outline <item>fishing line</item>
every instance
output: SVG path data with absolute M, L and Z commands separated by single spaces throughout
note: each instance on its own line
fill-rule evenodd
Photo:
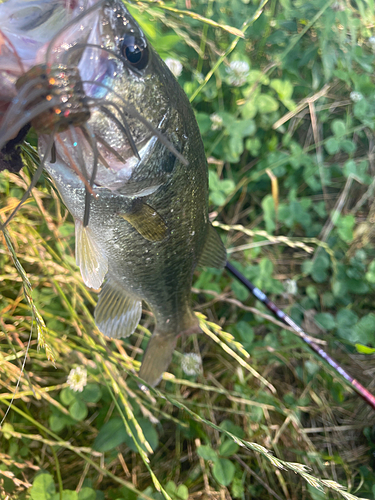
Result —
M 327 362 L 336 372 L 340 374 L 351 387 L 363 398 L 365 402 L 375 410 L 375 396 L 371 393 L 345 370 L 329 355 L 315 342 L 304 331 L 300 326 L 296 323 L 283 311 L 273 302 L 258 288 L 251 282 L 228 261 L 225 266 L 225 267 L 229 273 L 233 275 L 238 280 L 253 294 L 255 298 L 265 305 L 281 322 L 293 329 L 296 333 L 316 354 Z

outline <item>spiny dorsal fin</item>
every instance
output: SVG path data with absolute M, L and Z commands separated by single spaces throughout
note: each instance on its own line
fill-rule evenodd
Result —
M 211 224 L 209 224 L 209 227 L 206 241 L 204 246 L 203 251 L 199 259 L 198 266 L 202 267 L 203 266 L 219 268 L 220 269 L 224 267 L 227 261 L 226 250 L 218 234 Z
M 129 213 L 119 215 L 127 221 L 146 239 L 150 241 L 161 241 L 168 235 L 168 229 L 162 217 L 150 206 L 140 200 L 136 200 L 133 204 L 132 209 Z
M 122 287 L 110 279 L 104 286 L 100 293 L 97 305 L 94 312 L 95 321 L 98 328 L 104 335 L 113 338 L 121 338 L 127 337 L 133 333 L 139 322 L 141 317 L 142 309 L 141 301 L 126 292 Z
M 100 288 L 103 282 L 108 269 L 108 260 L 104 252 L 99 247 L 95 240 L 92 232 L 89 227 L 83 227 L 82 222 L 76 219 L 75 222 L 75 234 L 76 262 L 80 269 L 83 280 L 86 286 L 96 289 Z

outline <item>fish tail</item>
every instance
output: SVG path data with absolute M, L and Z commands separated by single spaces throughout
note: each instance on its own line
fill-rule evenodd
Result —
M 150 385 L 154 387 L 159 383 L 164 373 L 167 369 L 172 359 L 173 352 L 176 346 L 177 338 L 181 335 L 187 335 L 195 333 L 201 333 L 197 319 L 192 313 L 187 326 L 185 322 L 184 329 L 183 329 L 175 333 L 163 331 L 157 327 L 150 339 L 143 357 L 142 364 L 140 369 L 139 376 L 141 378 Z

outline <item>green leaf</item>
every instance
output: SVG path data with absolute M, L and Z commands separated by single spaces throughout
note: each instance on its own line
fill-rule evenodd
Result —
M 232 136 L 237 136 L 241 138 L 242 138 L 254 135 L 256 131 L 256 125 L 253 119 L 246 119 L 245 120 L 233 122 L 228 129 L 228 133 Z
M 319 313 L 315 315 L 314 320 L 325 329 L 327 330 L 331 330 L 335 328 L 336 327 L 336 323 L 335 319 L 332 314 L 328 313 Z
M 234 477 L 231 488 L 232 496 L 234 498 L 242 498 L 244 494 L 244 486 L 242 478 Z
M 232 280 L 231 284 L 231 288 L 235 295 L 237 299 L 241 301 L 241 302 L 245 301 L 248 297 L 249 296 L 249 292 L 247 288 L 241 283 L 240 283 L 236 280 Z
M 261 140 L 260 142 L 259 138 L 255 137 L 256 138 L 250 138 L 246 139 L 245 146 L 246 148 L 250 153 L 254 157 L 258 155 L 262 145 Z
M 280 99 L 283 100 L 288 100 L 292 97 L 294 89 L 294 87 L 292 83 L 288 80 L 285 80 L 275 79 L 270 81 L 270 87 L 274 89 L 277 93 Z
M 357 169 L 356 162 L 353 160 L 349 160 L 344 164 L 344 168 L 343 171 L 345 176 L 348 177 L 350 176 L 348 175 L 356 175 L 357 173 Z
M 322 283 L 326 280 L 328 276 L 327 269 L 329 266 L 329 259 L 326 254 L 324 254 L 321 252 L 318 256 L 313 264 L 311 271 L 311 275 L 314 281 L 318 283 Z
M 336 226 L 338 230 L 338 233 L 340 237 L 343 241 L 348 243 L 352 241 L 354 236 L 353 237 L 353 232 L 355 224 L 355 217 L 352 215 L 347 215 L 345 216 L 340 216 L 338 220 L 336 222 Z
M 252 98 L 244 104 L 240 109 L 241 109 L 241 114 L 244 119 L 251 119 L 255 117 L 258 111 L 258 109 L 256 101 L 254 98 Z
M 77 394 L 69 388 L 67 387 L 60 392 L 60 399 L 61 403 L 65 406 L 68 406 L 72 404 L 77 398 Z
M 218 483 L 224 486 L 228 486 L 232 481 L 234 477 L 235 471 L 235 467 L 233 463 L 229 460 L 225 458 L 220 458 L 214 463 L 212 471 L 214 477 Z
M 72 422 L 71 418 L 64 414 L 60 413 L 55 413 L 57 414 L 52 414 L 49 418 L 49 424 L 52 431 L 57 433 L 64 429 L 65 426 L 71 424 Z
M 371 283 L 375 283 L 375 260 L 373 260 L 370 264 L 368 270 L 368 271 L 365 276 L 366 276 L 367 281 L 368 281 Z
M 7 423 L 7 422 L 3 424 L 1 428 L 4 438 L 8 440 L 11 439 L 12 435 L 8 432 L 13 432 L 14 430 L 13 426 L 9 423 Z
M 244 149 L 244 145 L 243 140 L 241 136 L 235 135 L 236 136 L 231 135 L 229 139 L 229 147 L 230 153 L 232 157 L 231 162 L 235 163 L 239 161 L 239 156 L 243 153 Z
M 265 114 L 270 113 L 275 111 L 279 108 L 279 104 L 276 99 L 275 99 L 271 96 L 267 94 L 262 94 L 258 96 L 257 101 L 257 106 L 258 110 L 260 113 Z
M 98 402 L 101 398 L 102 397 L 102 393 L 101 389 L 99 385 L 94 383 L 90 383 L 86 385 L 81 394 L 83 399 L 87 402 L 94 403 Z
M 69 408 L 69 412 L 72 418 L 78 421 L 82 421 L 86 418 L 88 414 L 88 410 L 87 406 L 84 401 L 78 400 L 77 400 L 73 402 L 73 403 Z
M 79 491 L 78 496 L 78 500 L 96 500 L 96 492 L 92 488 L 86 487 L 84 487 Z
M 243 429 L 235 424 L 230 420 L 226 419 L 227 420 L 223 420 L 219 426 L 220 428 L 225 430 L 229 432 L 238 437 L 243 438 L 245 437 L 245 433 Z
M 358 316 L 352 311 L 348 309 L 343 309 L 338 312 L 336 317 L 337 327 L 337 332 L 340 337 L 349 340 L 353 337 L 353 329 L 358 320 Z
M 93 448 L 98 451 L 103 452 L 108 451 L 123 443 L 128 436 L 125 430 L 124 424 L 121 418 L 113 418 L 106 422 L 100 430 L 94 442 Z
M 229 457 L 238 452 L 239 448 L 239 445 L 232 440 L 231 439 L 227 439 L 225 440 L 224 440 L 219 449 L 219 454 L 224 457 Z
M 255 69 L 250 71 L 248 77 L 249 87 L 244 90 L 244 94 L 247 98 L 249 94 L 249 90 L 252 89 L 253 84 L 257 84 L 268 85 L 269 83 L 269 78 L 263 71 Z
M 209 115 L 205 113 L 196 113 L 196 118 L 201 134 L 204 135 L 207 131 L 211 129 L 212 122 Z
M 344 121 L 336 119 L 338 120 L 333 120 L 331 127 L 332 131 L 337 138 L 340 138 L 345 135 L 346 131 L 346 126 Z
M 240 321 L 236 323 L 235 328 L 237 332 L 238 332 L 242 343 L 248 346 L 254 341 L 255 335 L 253 328 L 252 328 L 248 322 L 244 321 Z
M 186 500 L 188 500 L 189 494 L 188 488 L 183 484 L 177 487 L 176 494 L 177 499 Z
M 42 473 L 37 476 L 34 480 L 33 485 L 30 491 L 31 497 L 34 500 L 51 500 L 56 490 L 53 478 L 50 474 Z
M 332 137 L 330 137 L 325 143 L 325 148 L 327 152 L 329 155 L 333 155 L 337 153 L 338 152 L 340 148 L 340 144 L 338 140 L 336 138 Z
M 375 313 L 370 313 L 360 319 L 360 320 L 355 326 L 352 338 L 352 342 L 357 341 L 362 344 L 366 345 L 366 344 L 374 342 L 375 336 L 374 334 L 375 330 Z
M 340 141 L 340 148 L 342 151 L 347 153 L 350 154 L 355 152 L 357 148 L 356 144 L 351 140 L 347 139 Z
M 175 482 L 170 480 L 171 481 L 168 481 L 165 487 L 165 488 L 167 492 L 170 496 L 174 496 L 176 492 L 177 488 Z
M 275 212 L 274 200 L 271 194 L 269 194 L 264 197 L 261 203 L 263 211 L 263 215 L 266 226 L 266 231 L 271 234 L 272 234 L 276 227 L 275 222 L 276 215 Z
M 202 445 L 197 448 L 197 452 L 199 456 L 205 460 L 210 461 L 216 461 L 218 458 L 216 451 L 210 446 L 208 445 Z
M 374 354 L 375 352 L 375 348 L 373 348 L 366 346 L 365 345 L 356 343 L 355 346 L 357 350 L 357 352 L 364 354 Z

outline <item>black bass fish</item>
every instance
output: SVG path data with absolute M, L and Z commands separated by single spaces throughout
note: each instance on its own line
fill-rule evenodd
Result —
M 148 384 L 156 385 L 169 365 L 178 335 L 200 332 L 199 325 L 189 303 L 193 273 L 198 264 L 222 268 L 226 261 L 226 253 L 221 241 L 208 219 L 208 186 L 207 165 L 200 133 L 188 99 L 167 67 L 150 45 L 141 29 L 120 0 L 92 1 L 75 0 L 31 1 L 9 0 L 0 6 L 0 109 L 0 148 L 4 148 L 17 138 L 23 128 L 31 125 L 38 132 L 41 167 L 47 170 L 75 221 L 77 262 L 86 285 L 95 289 L 102 287 L 94 315 L 99 330 L 108 337 L 119 338 L 131 335 L 140 321 L 144 299 L 155 316 L 156 326 L 145 353 L 139 374 Z

